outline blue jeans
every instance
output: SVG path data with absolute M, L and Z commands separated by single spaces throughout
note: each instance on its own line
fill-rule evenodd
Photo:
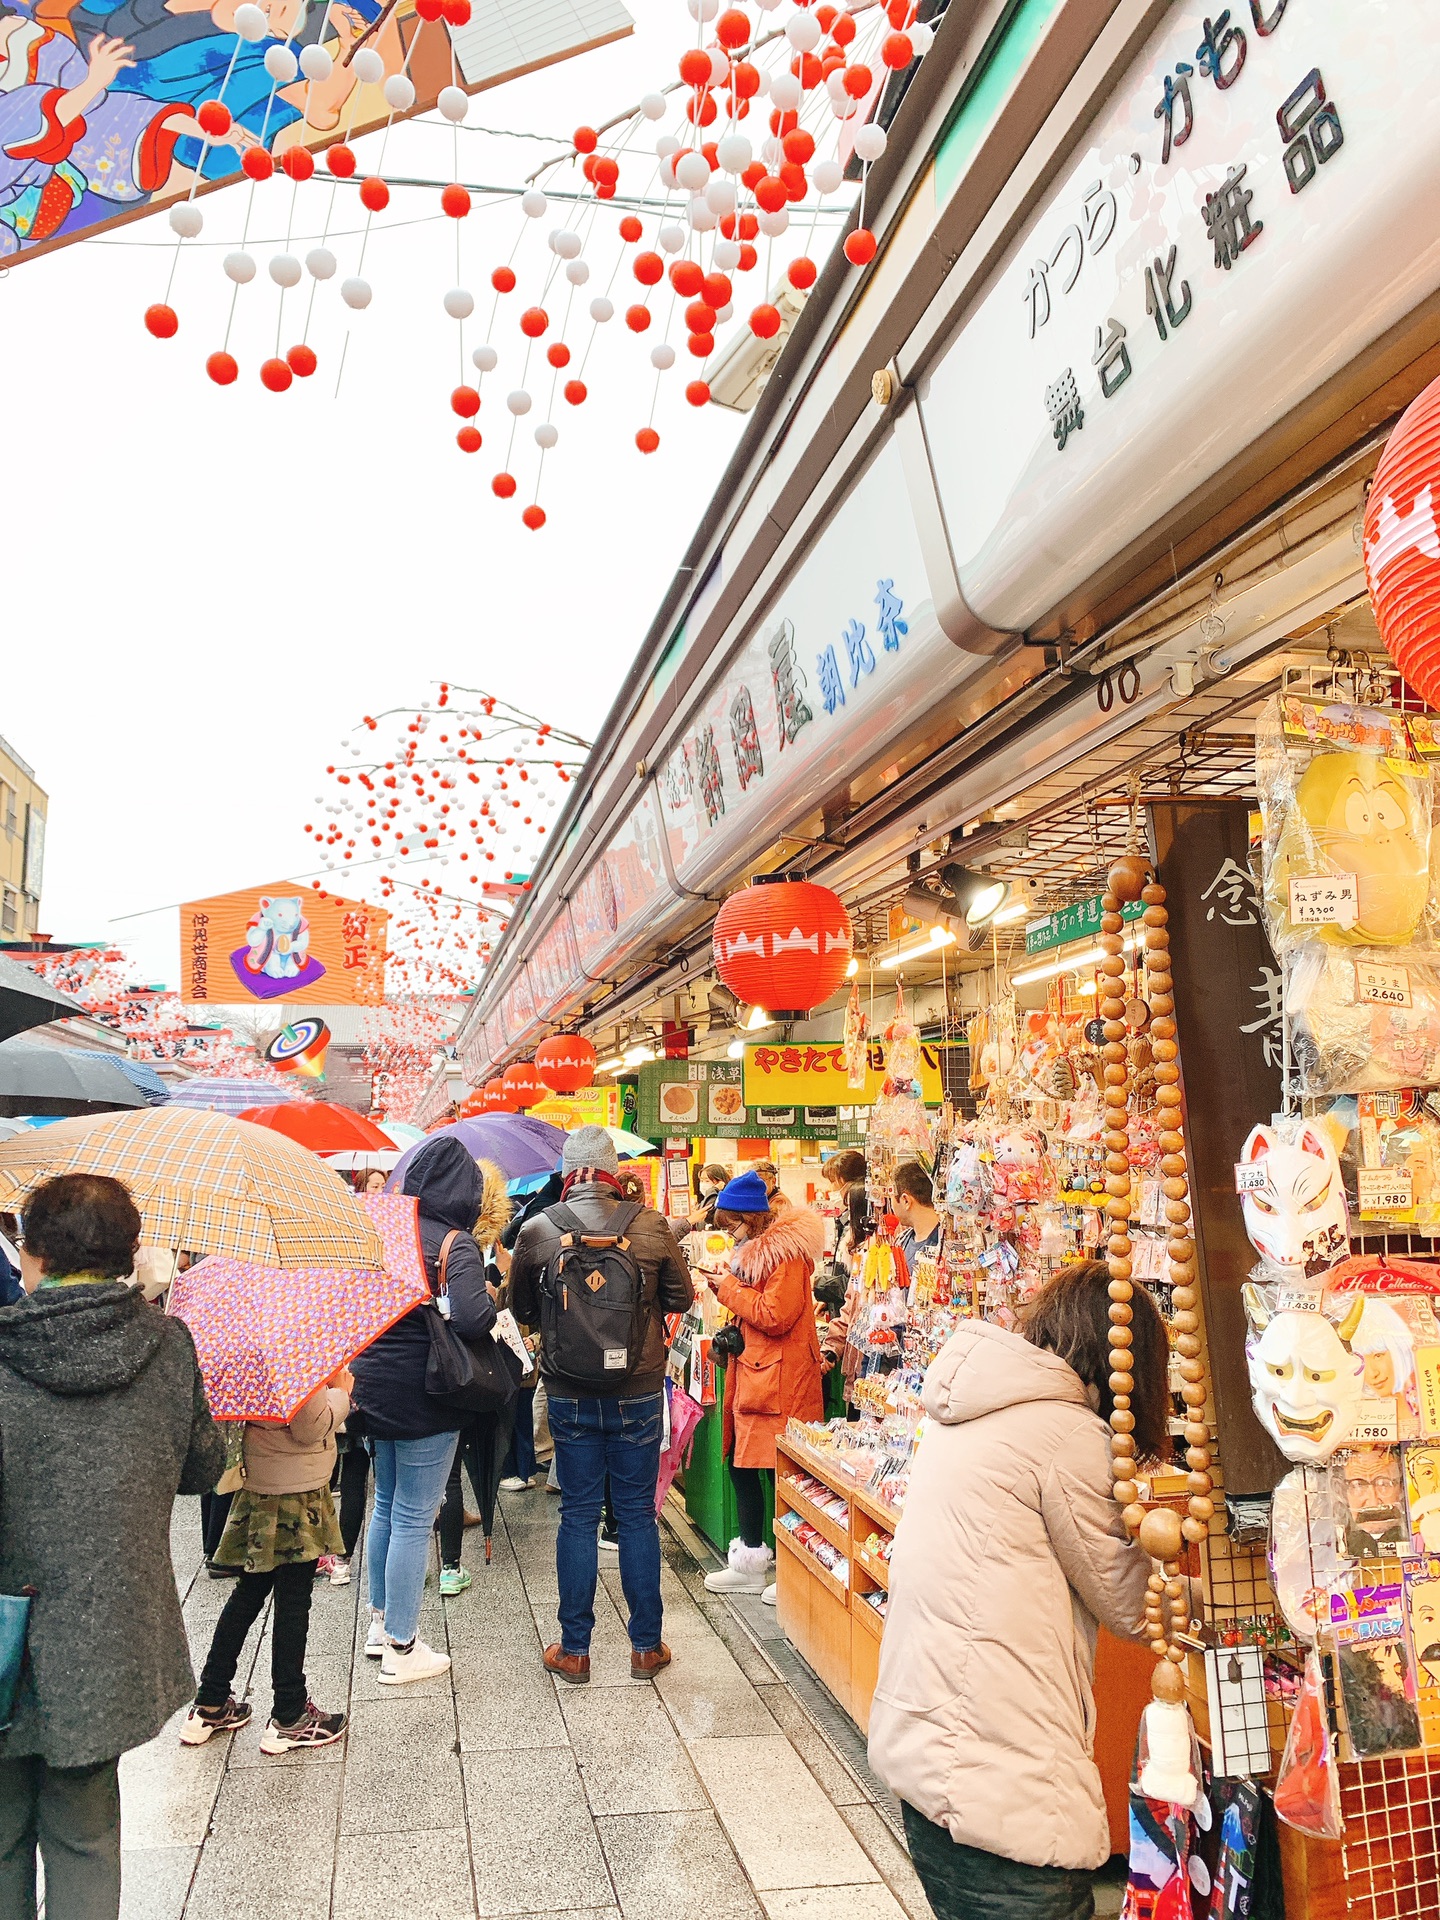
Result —
M 534 1441 L 534 1386 L 519 1392 L 516 1397 L 514 1430 L 502 1469 L 502 1478 L 514 1477 L 529 1481 L 536 1474 L 538 1464 Z
M 383 1614 L 388 1639 L 403 1646 L 416 1636 L 433 1527 L 445 1489 L 459 1435 L 450 1432 L 418 1439 L 374 1440 L 375 1500 L 366 1546 L 370 1606 Z
M 569 1654 L 588 1654 L 593 1628 L 598 1556 L 597 1537 L 607 1472 L 619 1531 L 619 1570 L 629 1611 L 629 1638 L 636 1651 L 651 1651 L 661 1644 L 660 1544 L 655 1502 L 663 1425 L 663 1406 L 661 1393 L 628 1398 L 564 1398 L 550 1394 L 549 1415 L 562 1494 L 556 1557 L 562 1649 Z

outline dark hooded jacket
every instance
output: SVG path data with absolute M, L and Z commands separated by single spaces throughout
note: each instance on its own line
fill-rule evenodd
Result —
M 126 1285 L 98 1283 L 48 1288 L 0 1311 L 0 1592 L 11 1596 L 34 1586 L 28 1658 L 11 1730 L 0 1738 L 0 1760 L 38 1754 L 56 1767 L 73 1768 L 108 1760 L 153 1738 L 193 1692 L 194 1682 L 170 1552 L 171 1515 L 176 1493 L 206 1493 L 224 1471 L 225 1443 L 210 1417 L 190 1332 Z
M 483 1201 L 483 1179 L 477 1162 L 454 1135 L 442 1135 L 421 1145 L 406 1167 L 401 1190 L 418 1199 L 420 1241 L 433 1294 L 437 1290 L 440 1252 L 447 1235 L 457 1232 L 445 1264 L 451 1325 L 465 1340 L 477 1340 L 494 1326 L 497 1315 L 485 1282 L 484 1262 L 472 1233 Z M 363 1431 L 382 1439 L 420 1438 L 459 1429 L 463 1418 L 443 1408 L 425 1392 L 425 1372 L 431 1347 L 425 1316 L 437 1310 L 423 1303 L 405 1315 L 351 1362 Z

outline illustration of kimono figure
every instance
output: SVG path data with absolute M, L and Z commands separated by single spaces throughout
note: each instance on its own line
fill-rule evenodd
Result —
M 276 89 L 264 66 L 265 51 L 280 42 L 267 38 L 254 44 L 241 42 L 237 53 L 235 35 L 211 33 L 180 42 L 149 58 L 137 58 L 136 65 L 117 76 L 116 90 L 142 95 L 151 100 L 181 104 L 191 113 L 207 100 L 222 98 L 234 121 L 269 147 L 277 134 L 302 118 L 301 110 Z M 232 145 L 205 144 L 188 134 L 177 143 L 176 161 L 209 182 L 236 174 L 239 159 Z
M 166 122 L 185 117 L 172 108 L 138 96 L 103 92 L 85 114 L 63 124 L 58 111 L 62 96 L 86 80 L 88 60 L 72 41 L 29 19 L 18 19 L 0 45 L 0 260 L 56 234 L 89 191 L 107 200 L 140 202 L 163 186 L 170 172 L 176 135 Z

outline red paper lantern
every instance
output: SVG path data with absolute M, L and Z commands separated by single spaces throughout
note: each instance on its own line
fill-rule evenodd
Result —
M 771 1013 L 803 1013 L 820 1004 L 843 985 L 852 951 L 852 924 L 843 904 L 834 892 L 811 881 L 758 881 L 726 899 L 717 915 L 712 938 L 717 975 L 743 1001 L 761 1006 Z
M 533 1061 L 514 1063 L 505 1069 L 502 1078 L 502 1083 L 508 1098 L 513 1107 L 522 1111 L 539 1103 L 545 1096 L 548 1090 L 540 1079 Z
M 535 1070 L 547 1088 L 559 1094 L 574 1093 L 590 1086 L 593 1081 L 597 1060 L 596 1050 L 589 1040 L 580 1036 L 558 1035 L 545 1040 L 537 1047 L 534 1059 Z
M 1440 380 L 1435 381 L 1408 407 L 1387 441 L 1370 489 L 1363 522 L 1363 547 L 1366 576 L 1376 620 L 1387 648 L 1405 678 L 1433 708 L 1440 704 L 1440 521 L 1435 500 L 1440 493 Z
M 516 1108 L 501 1078 L 496 1078 L 487 1082 L 479 1093 L 480 1110 L 485 1113 L 514 1112 Z

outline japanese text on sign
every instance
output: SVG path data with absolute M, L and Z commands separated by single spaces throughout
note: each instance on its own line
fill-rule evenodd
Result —
M 1351 872 L 1333 875 L 1292 877 L 1289 883 L 1290 918 L 1296 926 L 1336 925 L 1348 929 L 1358 920 L 1358 885 L 1356 875 Z
M 1357 998 L 1361 1003 L 1408 1009 L 1412 1004 L 1409 970 L 1403 966 L 1360 961 L 1356 963 L 1356 982 Z

